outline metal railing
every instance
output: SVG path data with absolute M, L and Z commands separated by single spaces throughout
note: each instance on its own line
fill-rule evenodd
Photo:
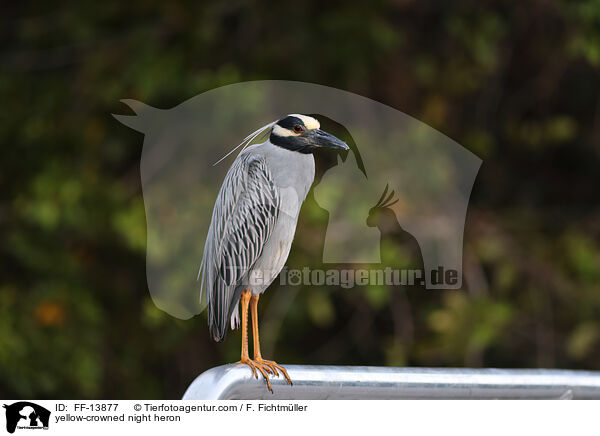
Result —
M 521 369 L 411 368 L 342 366 L 315 366 L 285 365 L 294 384 L 290 387 L 282 377 L 271 377 L 273 393 L 269 392 L 262 377 L 255 379 L 248 366 L 239 364 L 230 364 L 213 368 L 203 373 L 194 380 L 183 396 L 183 400 L 206 399 L 256 399 L 279 400 L 340 399 L 600 399 L 600 372 L 569 370 Z

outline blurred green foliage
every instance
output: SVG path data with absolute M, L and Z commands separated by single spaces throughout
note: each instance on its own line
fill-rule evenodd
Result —
M 210 342 L 204 314 L 188 321 L 175 320 L 156 308 L 149 298 L 145 278 L 145 216 L 138 173 L 143 136 L 117 123 L 109 114 L 126 111 L 118 100 L 130 97 L 165 109 L 216 86 L 254 79 L 282 79 L 314 82 L 366 95 L 423 120 L 485 159 L 472 195 L 465 235 L 465 285 L 463 291 L 426 291 L 420 288 L 272 289 L 261 301 L 261 330 L 265 354 L 282 362 L 328 364 L 600 368 L 600 170 L 600 4 L 596 1 L 499 2 L 390 0 L 361 3 L 297 1 L 292 4 L 256 2 L 65 2 L 60 6 L 39 1 L 4 5 L 0 30 L 0 94 L 4 109 L 0 118 L 0 253 L 0 395 L 7 398 L 178 398 L 197 373 L 239 357 L 239 332 L 232 333 L 223 345 Z M 314 265 L 309 246 L 328 220 L 310 196 L 303 210 L 289 266 Z M 383 237 L 386 259 L 399 259 L 407 254 L 393 231 Z

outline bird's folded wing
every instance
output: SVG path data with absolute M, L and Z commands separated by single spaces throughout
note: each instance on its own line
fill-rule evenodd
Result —
M 206 300 L 209 311 L 209 324 L 226 325 L 230 306 L 233 302 L 235 289 L 258 258 L 275 225 L 280 209 L 280 197 L 263 157 L 255 154 L 242 154 L 235 161 L 226 176 L 216 201 L 207 238 L 200 272 L 202 276 L 202 286 L 206 291 Z

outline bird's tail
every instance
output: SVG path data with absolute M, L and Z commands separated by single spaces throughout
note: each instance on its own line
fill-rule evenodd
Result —
M 210 298 L 207 306 L 208 312 L 208 323 L 210 334 L 214 341 L 218 342 L 222 342 L 226 338 L 227 332 L 227 323 L 225 318 L 224 320 L 222 314 L 228 310 L 223 311 L 221 306 L 224 302 L 219 298 Z
M 209 328 L 211 336 L 215 342 L 223 342 L 227 335 L 227 328 L 222 329 L 217 326 L 217 325 L 213 324 L 209 324 Z
M 239 311 L 239 301 L 244 287 L 240 285 L 235 288 L 232 298 L 226 311 L 221 310 L 220 304 L 223 304 L 220 299 L 211 299 L 212 304 L 208 305 L 208 321 L 210 333 L 213 339 L 217 342 L 221 342 L 227 337 L 228 325 L 231 321 L 231 329 L 235 329 L 239 327 L 240 322 Z M 221 316 L 225 313 L 226 317 Z

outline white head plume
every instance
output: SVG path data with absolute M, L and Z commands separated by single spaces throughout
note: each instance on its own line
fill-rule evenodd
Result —
M 243 146 L 242 150 L 240 150 L 240 153 L 255 139 L 258 137 L 268 129 L 272 127 L 277 121 L 274 121 L 258 129 L 249 135 L 237 146 L 216 162 L 212 165 L 215 166 L 226 158 L 230 155 L 241 146 Z

